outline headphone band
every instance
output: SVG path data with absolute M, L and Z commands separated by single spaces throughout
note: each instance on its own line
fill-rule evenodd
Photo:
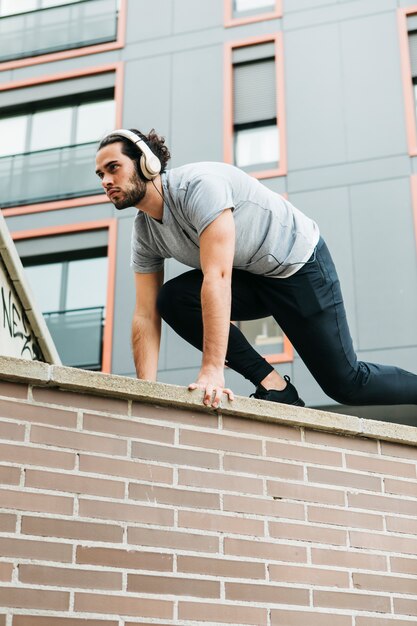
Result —
M 162 168 L 160 160 L 152 151 L 143 139 L 135 133 L 127 129 L 117 129 L 105 135 L 104 139 L 113 136 L 120 136 L 129 140 L 137 146 L 141 153 L 140 164 L 140 168 L 143 175 L 147 180 L 153 180 L 160 173 Z

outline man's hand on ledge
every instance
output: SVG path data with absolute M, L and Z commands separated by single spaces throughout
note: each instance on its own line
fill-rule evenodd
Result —
M 234 395 L 231 389 L 225 387 L 224 372 L 223 368 L 219 369 L 210 368 L 202 368 L 198 376 L 196 381 L 188 386 L 188 390 L 202 389 L 204 392 L 203 403 L 207 406 L 217 409 L 221 401 L 221 397 L 223 393 L 227 395 L 229 401 L 234 401 Z

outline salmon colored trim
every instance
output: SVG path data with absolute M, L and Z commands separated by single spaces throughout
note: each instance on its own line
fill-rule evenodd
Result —
M 411 177 L 411 190 L 412 206 L 414 222 L 414 230 L 416 246 L 416 253 L 417 251 L 417 174 L 413 174 Z
M 1 211 L 4 217 L 13 217 L 19 215 L 55 210 L 59 210 L 82 206 L 86 206 L 104 203 L 110 203 L 105 193 L 103 195 L 99 195 L 80 197 L 64 200 L 41 203 L 37 204 L 20 206 L 15 208 L 10 208 L 2 209 Z
M 229 42 L 225 44 L 224 55 L 224 161 L 227 163 L 233 163 L 233 75 L 232 54 L 234 49 L 241 47 L 259 44 L 269 42 L 274 42 L 275 46 L 275 58 L 277 91 L 276 95 L 280 150 L 280 160 L 279 167 L 271 169 L 254 172 L 250 172 L 250 176 L 260 179 L 287 175 L 286 123 L 285 106 L 285 88 L 284 73 L 283 50 L 283 40 L 282 33 L 277 33 L 271 35 L 259 36 L 233 42 Z
M 415 104 L 411 72 L 411 67 L 408 40 L 407 16 L 417 13 L 417 5 L 406 8 L 398 9 L 397 18 L 398 25 L 401 67 L 401 72 L 403 87 L 407 139 L 409 156 L 417 156 L 417 134 Z
M 224 26 L 225 28 L 263 21 L 280 18 L 283 14 L 282 7 L 282 0 L 275 0 L 275 7 L 274 11 L 262 13 L 246 17 L 236 18 L 233 17 L 233 0 L 224 0 Z
M 288 338 L 284 333 L 283 338 L 283 352 L 276 354 L 272 354 L 264 355 L 264 358 L 271 364 L 283 363 L 290 362 L 294 361 L 294 350 L 292 344 Z
M 102 73 L 115 72 L 114 101 L 115 99 L 115 120 L 114 127 L 117 128 L 123 127 L 122 121 L 123 115 L 124 75 L 124 66 L 123 62 L 116 62 L 116 63 L 79 70 L 74 70 L 57 74 L 42 76 L 38 78 L 16 81 L 0 86 L 0 91 L 4 91 L 12 89 L 17 89 L 35 85 L 81 77 Z M 97 195 L 73 198 L 66 200 L 53 201 L 21 206 L 15 208 L 11 207 L 6 209 L 2 209 L 2 214 L 6 217 L 46 211 L 62 209 L 108 202 L 108 198 L 104 195 Z
M 102 373 L 111 373 L 112 339 L 113 335 L 114 315 L 115 271 L 116 259 L 117 231 L 117 220 L 113 218 L 109 219 L 82 223 L 71 224 L 19 231 L 11 232 L 11 235 L 14 241 L 20 240 L 86 231 L 91 230 L 108 229 L 108 273 L 106 307 L 106 315 L 103 336 Z
M 127 9 L 127 0 L 120 0 L 121 4 L 119 10 L 116 41 L 107 43 L 90 46 L 86 46 L 79 48 L 40 55 L 18 60 L 0 63 L 0 72 L 44 63 L 58 61 L 93 54 L 97 54 L 109 51 L 120 49 L 125 46 L 126 21 Z

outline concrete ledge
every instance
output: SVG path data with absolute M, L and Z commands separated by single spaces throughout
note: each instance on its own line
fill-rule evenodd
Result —
M 68 367 L 48 365 L 43 363 L 0 356 L 0 380 L 29 383 L 85 393 L 129 399 L 145 403 L 210 413 L 215 411 L 202 406 L 202 393 L 198 391 L 189 392 L 186 388 L 174 385 L 139 380 L 127 377 L 93 372 Z M 417 427 L 349 416 L 305 408 L 284 405 L 237 396 L 232 404 L 225 399 L 218 411 L 222 414 L 265 422 L 273 422 L 296 427 L 304 427 L 351 436 L 359 436 L 417 446 Z

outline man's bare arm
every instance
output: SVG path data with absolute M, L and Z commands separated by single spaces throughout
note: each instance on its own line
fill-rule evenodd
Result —
M 204 404 L 210 404 L 216 409 L 220 402 L 221 395 L 224 391 L 233 400 L 233 395 L 230 390 L 224 388 L 224 365 L 229 334 L 231 303 L 231 278 L 235 245 L 235 230 L 234 221 L 231 209 L 227 209 L 203 231 L 200 239 L 200 255 L 201 265 L 204 276 L 201 294 L 204 334 L 203 345 L 203 356 L 201 369 L 197 381 L 189 386 L 190 389 L 204 388 Z
M 159 353 L 161 330 L 161 319 L 157 309 L 156 303 L 158 294 L 163 282 L 163 271 L 154 273 L 148 274 L 135 273 L 136 303 L 132 324 L 132 342 L 133 354 L 137 377 L 140 379 L 155 381 L 157 376 L 158 359 Z

